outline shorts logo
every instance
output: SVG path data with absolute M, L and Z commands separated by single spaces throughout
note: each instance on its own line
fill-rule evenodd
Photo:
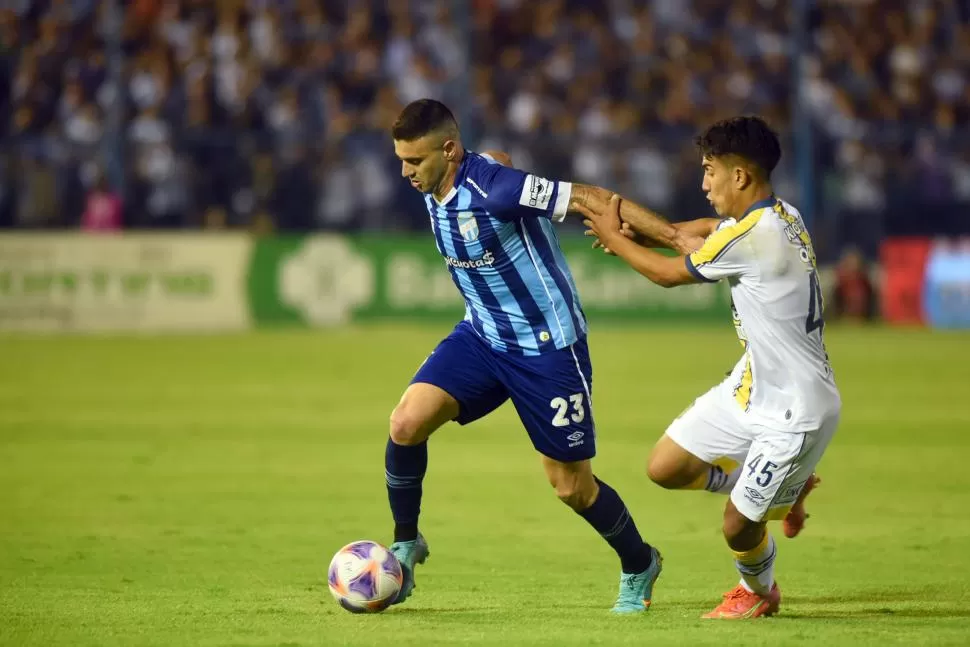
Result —
M 573 433 L 566 436 L 567 440 L 571 441 L 568 446 L 571 448 L 580 445 L 584 443 L 583 439 L 585 434 L 581 431 L 577 431 Z
M 460 234 L 465 242 L 471 242 L 478 239 L 480 230 L 476 219 L 471 213 L 463 212 L 458 215 L 457 220 Z
M 745 487 L 744 489 L 747 495 L 751 500 L 756 501 L 764 501 L 765 497 L 761 493 L 754 489 L 750 487 Z
M 553 194 L 554 183 L 546 179 L 529 174 L 525 179 L 519 201 L 520 205 L 542 210 L 547 210 Z
M 778 505 L 787 505 L 794 502 L 800 494 L 807 481 L 803 481 L 795 485 L 789 487 L 783 490 L 776 499 L 775 502 Z

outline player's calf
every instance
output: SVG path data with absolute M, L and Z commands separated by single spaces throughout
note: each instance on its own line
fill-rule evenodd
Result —
M 759 544 L 767 533 L 765 522 L 751 520 L 742 514 L 729 499 L 723 517 L 722 532 L 729 547 L 735 552 L 750 550 Z
M 568 505 L 589 523 L 615 551 L 620 559 L 622 571 L 620 589 L 613 611 L 619 613 L 633 613 L 645 611 L 650 605 L 653 587 L 660 573 L 661 561 L 659 552 L 643 540 L 627 507 L 615 490 L 594 476 L 589 460 L 562 462 L 543 456 L 543 464 L 548 478 L 562 501 Z
M 751 618 L 777 613 L 780 603 L 780 593 L 774 578 L 774 566 L 777 550 L 774 540 L 768 532 L 764 521 L 749 519 L 736 508 L 733 502 L 729 501 L 724 512 L 723 531 L 726 540 L 734 555 L 735 565 L 741 578 L 741 584 L 726 594 L 721 604 L 704 617 L 734 619 Z
M 447 420 L 457 416 L 458 403 L 441 389 L 429 384 L 417 383 L 409 387 L 390 417 L 390 430 L 385 452 L 385 477 L 388 499 L 395 525 L 394 542 L 412 542 L 418 538 L 418 522 L 423 491 L 422 486 L 428 463 L 427 437 Z

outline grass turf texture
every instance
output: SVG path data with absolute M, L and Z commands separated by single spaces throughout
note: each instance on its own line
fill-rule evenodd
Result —
M 665 569 L 646 617 L 616 618 L 607 613 L 616 592 L 619 563 L 593 530 L 555 499 L 510 405 L 470 427 L 447 426 L 432 440 L 422 526 L 433 556 L 418 572 L 418 589 L 407 603 L 378 616 L 354 616 L 338 608 L 326 588 L 325 566 L 338 547 L 357 538 L 391 541 L 382 465 L 388 414 L 416 367 L 448 328 L 387 327 L 321 332 L 282 332 L 232 336 L 73 338 L 3 337 L 0 347 L 0 643 L 23 645 L 446 645 L 733 644 L 967 644 L 970 638 L 970 369 L 970 336 L 919 331 L 830 328 L 826 337 L 846 403 L 842 425 L 820 468 L 825 481 L 809 501 L 813 516 L 800 539 L 785 540 L 776 524 L 783 613 L 756 625 L 699 620 L 738 579 L 718 529 L 724 498 L 709 493 L 661 491 L 643 476 L 644 456 L 670 420 L 730 367 L 741 352 L 729 326 L 722 329 L 594 328 L 591 336 L 599 442 L 596 472 L 621 492 L 645 536 L 665 553 Z

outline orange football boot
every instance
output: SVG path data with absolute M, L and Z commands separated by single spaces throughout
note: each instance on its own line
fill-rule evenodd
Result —
M 712 611 L 701 617 L 711 619 L 749 619 L 763 616 L 767 617 L 773 615 L 779 611 L 781 596 L 777 583 L 774 583 L 768 596 L 762 596 L 749 591 L 739 584 L 736 588 L 724 594 L 722 603 Z

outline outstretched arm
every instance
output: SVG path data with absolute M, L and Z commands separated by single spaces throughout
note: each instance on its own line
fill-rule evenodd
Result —
M 706 238 L 714 232 L 721 221 L 719 218 L 701 218 L 693 220 L 673 224 L 674 226 L 690 235 Z
M 644 243 L 653 246 L 666 247 L 684 253 L 692 252 L 702 244 L 699 235 L 673 225 L 660 215 L 633 202 L 623 199 L 620 206 L 620 218 L 644 239 Z M 578 183 L 573 183 L 568 207 L 568 211 L 576 212 L 585 216 L 589 213 L 604 213 L 608 208 L 612 192 L 604 188 Z
M 635 270 L 662 287 L 671 287 L 699 282 L 697 278 L 689 270 L 684 256 L 666 256 L 647 248 L 641 246 L 622 233 L 622 202 L 618 195 L 612 195 L 606 208 L 601 211 L 588 210 L 584 205 L 577 209 L 586 216 L 585 224 L 590 228 L 605 247 L 628 263 Z
M 714 232 L 721 221 L 715 218 L 702 218 L 690 221 L 671 223 L 673 227 L 690 236 L 695 236 L 695 249 L 699 247 L 701 242 Z M 666 246 L 639 234 L 630 227 L 629 223 L 623 222 L 620 230 L 623 235 L 641 246 L 651 248 L 666 248 Z M 587 237 L 593 237 L 594 241 L 592 245 L 592 249 L 603 249 L 606 254 L 614 255 L 611 250 L 603 245 L 592 230 L 587 229 L 584 233 Z

